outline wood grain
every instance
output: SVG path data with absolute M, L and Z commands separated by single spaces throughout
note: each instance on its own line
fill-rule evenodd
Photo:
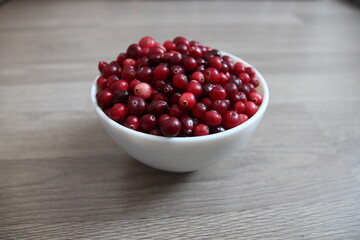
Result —
M 359 7 L 345 1 L 217 1 L 108 1 L 56 1 L 6 1 L 0 7 L 0 239 L 325 239 L 360 239 L 360 95 L 360 20 Z M 270 87 L 271 101 L 262 123 L 246 145 L 222 161 L 202 171 L 186 174 L 172 174 L 153 169 L 135 161 L 115 145 L 100 126 L 90 103 L 89 93 L 91 84 L 97 72 L 96 65 L 99 60 L 111 60 L 128 45 L 149 34 L 161 41 L 183 35 L 237 55 L 249 61 L 263 73 Z

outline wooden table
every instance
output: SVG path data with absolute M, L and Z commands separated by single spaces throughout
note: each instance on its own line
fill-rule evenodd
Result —
M 344 1 L 145 1 L 59 1 L 6 1 L 0 7 L 0 239 L 288 239 L 360 239 L 360 23 L 359 7 Z M 113 59 L 131 43 L 148 34 L 160 41 L 183 35 L 239 56 L 249 61 L 263 73 L 270 86 L 271 101 L 265 117 L 254 135 L 247 144 L 226 159 L 202 171 L 186 174 L 172 174 L 153 169 L 137 162 L 117 147 L 101 127 L 90 103 L 89 90 L 97 71 L 97 61 Z

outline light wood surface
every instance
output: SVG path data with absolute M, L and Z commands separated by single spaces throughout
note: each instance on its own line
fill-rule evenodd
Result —
M 127 1 L 60 1 L 7 1 L 0 6 L 0 239 L 287 239 L 360 239 L 360 18 L 359 7 L 344 1 Z M 271 97 L 269 108 L 260 126 L 247 144 L 221 162 L 201 171 L 187 174 L 173 174 L 159 171 L 143 165 L 128 156 L 114 144 L 101 127 L 90 103 L 89 93 L 91 84 L 97 72 L 97 61 L 114 59 L 118 53 L 144 35 L 151 35 L 160 41 L 183 35 L 242 57 L 257 67 L 268 81 Z

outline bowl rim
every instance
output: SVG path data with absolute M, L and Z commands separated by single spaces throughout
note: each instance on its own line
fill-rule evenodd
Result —
M 130 129 L 116 122 L 107 116 L 98 105 L 96 100 L 97 82 L 99 75 L 97 76 L 92 84 L 90 93 L 91 95 L 91 101 L 93 105 L 98 116 L 102 118 L 106 123 L 119 130 L 135 136 L 153 141 L 164 142 L 187 142 L 187 143 L 203 141 L 220 139 L 229 135 L 232 135 L 240 132 L 256 122 L 260 117 L 261 119 L 264 114 L 269 102 L 269 89 L 267 84 L 264 78 L 258 70 L 250 64 L 244 60 L 236 56 L 226 52 L 221 51 L 222 55 L 226 55 L 232 58 L 237 62 L 241 62 L 253 68 L 260 81 L 260 85 L 263 91 L 263 101 L 258 110 L 254 115 L 245 122 L 231 129 L 219 133 L 202 136 L 180 137 L 170 137 L 158 136 L 145 133 Z

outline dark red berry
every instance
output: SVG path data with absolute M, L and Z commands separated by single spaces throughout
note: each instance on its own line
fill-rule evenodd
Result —
M 161 123 L 163 122 L 169 118 L 170 118 L 170 115 L 165 113 L 163 114 L 161 114 L 157 119 L 157 124 L 159 125 L 163 124 Z
M 97 80 L 97 84 L 98 88 L 103 89 L 107 88 L 107 79 L 103 77 L 99 77 Z
M 113 96 L 112 92 L 108 89 L 103 89 L 97 93 L 97 101 L 98 105 L 102 108 L 106 108 L 106 107 L 110 106 L 113 100 Z
M 220 115 L 224 113 L 228 108 L 228 106 L 225 100 L 218 100 L 214 101 L 214 102 L 212 106 L 212 110 L 214 110 L 220 114 Z
M 223 86 L 226 92 L 226 95 L 228 98 L 232 98 L 238 91 L 238 89 L 236 85 L 232 82 L 226 82 Z
M 161 64 L 157 66 L 154 70 L 154 76 L 156 80 L 166 80 L 168 77 L 170 72 L 169 69 L 166 64 Z
M 213 134 L 223 132 L 226 130 L 221 126 L 217 126 L 212 128 L 211 129 L 211 133 Z
M 196 98 L 194 94 L 190 92 L 186 92 L 182 94 L 179 99 L 179 104 L 183 109 L 190 110 L 195 106 L 196 102 Z
M 157 129 L 153 129 L 149 131 L 148 130 L 148 134 L 156 136 L 162 136 L 161 132 Z
M 189 53 L 188 52 L 189 48 L 188 47 L 186 44 L 180 44 L 176 46 L 175 50 L 180 53 L 183 54 Z
M 158 100 L 153 100 L 149 105 L 147 109 L 147 112 L 152 114 L 156 116 L 160 115 L 161 114 L 166 112 L 168 108 L 168 103 L 166 101 Z
M 179 53 L 175 53 L 171 56 L 170 60 L 170 64 L 173 65 L 178 65 L 180 64 L 182 59 L 182 55 Z
M 165 95 L 168 96 L 170 96 L 174 93 L 175 89 L 174 91 L 174 87 L 173 83 L 166 83 L 162 89 Z
M 190 92 L 194 94 L 196 98 L 200 96 L 202 92 L 202 88 L 201 84 L 197 81 L 195 80 L 191 80 L 193 81 L 190 81 L 187 85 L 185 89 L 186 92 Z
M 181 73 L 174 75 L 172 81 L 174 85 L 178 88 L 185 88 L 188 82 L 188 80 L 185 74 Z
M 216 100 L 222 100 L 226 98 L 226 91 L 221 85 L 217 85 L 215 86 L 214 86 L 210 92 L 210 95 L 211 99 L 215 101 Z
M 184 115 L 186 116 L 182 116 L 180 120 L 181 122 L 182 128 L 182 132 L 185 134 L 190 135 L 192 133 L 194 126 L 194 122 L 193 118 L 192 118 L 188 115 Z
M 131 115 L 127 117 L 126 118 L 124 121 L 123 125 L 128 128 L 135 130 L 137 130 L 139 128 L 140 124 L 139 118 L 135 116 Z
M 142 116 L 140 120 L 140 128 L 145 131 L 150 131 L 150 130 L 155 128 L 157 121 L 156 117 L 154 115 L 150 114 L 146 114 Z
M 181 36 L 177 36 L 179 37 L 175 37 L 173 41 L 176 45 L 180 44 L 184 44 L 188 46 L 189 46 L 189 41 L 185 38 Z
M 204 103 L 200 102 L 201 103 L 198 103 L 193 107 L 191 111 L 194 116 L 194 117 L 199 118 L 199 119 L 203 117 L 207 111 L 207 109 L 208 109 Z
M 131 44 L 128 48 L 126 53 L 129 58 L 138 59 L 140 56 L 141 58 L 142 53 L 142 49 L 140 45 L 136 44 Z
M 211 90 L 213 89 L 214 85 L 210 83 L 207 83 L 203 85 L 203 89 L 202 96 L 205 97 L 209 97 L 210 95 Z
M 178 65 L 175 65 L 171 67 L 170 70 L 170 74 L 173 76 L 177 74 L 184 73 L 184 68 Z
M 251 78 L 250 83 L 252 83 L 253 84 L 255 88 L 259 86 L 260 82 L 259 80 L 256 76 Z
M 181 107 L 177 105 L 173 105 L 170 109 L 169 111 L 169 115 L 173 117 L 181 118 L 184 115 L 184 111 L 182 107 L 181 109 Z
M 104 61 L 100 61 L 98 64 L 99 71 L 102 72 L 104 68 L 109 64 Z
M 111 75 L 113 76 L 108 77 L 107 82 L 107 87 L 110 88 L 112 84 L 119 80 L 121 80 L 115 75 Z
M 240 80 L 241 78 L 242 82 L 246 84 L 250 82 L 250 76 L 246 73 L 240 73 L 238 76 Z
M 163 44 L 163 45 L 166 49 L 168 51 L 174 50 L 176 46 L 176 44 L 171 41 L 165 41 Z
M 140 97 L 134 96 L 128 100 L 127 106 L 130 114 L 133 115 L 137 116 L 141 116 L 144 112 L 146 108 L 146 104 L 144 99 Z
M 120 121 L 126 117 L 128 113 L 128 109 L 127 108 L 124 104 L 120 103 L 116 103 L 110 110 L 109 113 L 109 117 L 113 120 L 117 122 L 119 122 Z
M 181 93 L 177 92 L 173 94 L 170 98 L 170 104 L 173 105 L 177 105 L 179 101 L 179 99 L 181 95 Z
M 158 46 L 154 46 L 150 48 L 148 54 L 148 56 L 154 55 L 155 54 L 159 54 L 157 55 L 163 56 L 165 52 L 164 48 Z
M 123 71 L 122 72 L 122 76 L 121 78 L 128 82 L 130 82 L 130 81 L 135 79 L 136 73 L 135 69 L 132 67 L 131 67 L 127 66 L 129 67 L 124 67 Z
M 246 94 L 247 96 L 249 94 L 251 90 L 248 84 L 244 84 L 240 87 L 239 91 L 240 91 Z
M 245 112 L 245 106 L 244 102 L 240 101 L 239 101 L 235 103 L 234 106 L 234 110 L 239 114 L 240 114 Z
M 129 96 L 129 92 L 125 90 L 117 90 L 113 92 L 113 101 L 114 105 L 116 103 L 124 103 L 126 104 L 128 100 Z
M 249 117 L 251 117 L 258 111 L 258 107 L 254 102 L 250 101 L 246 101 L 245 104 L 245 114 Z
M 189 50 L 189 55 L 195 58 L 201 58 L 202 56 L 202 51 L 200 47 L 196 46 L 191 46 Z
M 226 129 L 230 129 L 237 126 L 241 123 L 239 114 L 234 111 L 229 110 L 225 112 L 222 117 L 222 126 Z
M 207 125 L 203 124 L 198 124 L 194 127 L 193 131 L 193 135 L 196 136 L 202 136 L 209 135 L 209 127 Z
M 243 63 L 237 62 L 234 66 L 233 70 L 234 74 L 239 75 L 240 73 L 244 73 L 245 71 L 245 65 Z
M 212 56 L 214 57 L 210 57 L 208 62 L 210 67 L 212 67 L 220 71 L 222 67 L 222 58 L 218 56 Z
M 131 81 L 130 80 L 129 87 L 129 92 L 133 93 L 131 92 L 133 92 L 136 85 L 142 82 L 138 81 L 140 80 L 135 79 Z
M 152 81 L 154 79 L 154 75 L 150 67 L 145 66 L 138 70 L 138 72 L 136 74 L 136 78 L 141 81 L 144 82 L 148 83 Z
M 242 92 L 238 92 L 233 96 L 231 98 L 231 102 L 235 103 L 239 101 L 240 101 L 244 102 L 248 100 L 247 99 L 246 95 Z
M 117 90 L 125 90 L 125 91 L 129 90 L 129 84 L 124 80 L 119 80 L 115 82 L 111 85 L 110 89 L 113 93 Z
M 174 117 L 171 117 L 161 123 L 160 126 L 160 130 L 163 135 L 167 137 L 172 137 L 176 136 L 180 133 L 181 129 L 181 123 L 178 118 Z
M 221 124 L 222 120 L 222 119 L 221 115 L 217 112 L 213 110 L 206 112 L 203 118 L 204 123 L 208 126 L 211 127 L 217 126 Z
M 202 98 L 201 101 L 201 102 L 205 104 L 208 109 L 212 109 L 213 103 L 213 102 L 210 98 L 204 97 L 206 98 Z
M 228 80 L 228 77 L 225 73 L 221 72 L 219 74 L 219 83 L 220 85 L 224 85 Z
M 162 93 L 156 93 L 151 99 L 152 101 L 159 100 L 165 101 L 167 102 L 168 100 L 166 96 Z M 156 90 L 153 90 L 153 94 L 154 92 Z
M 193 71 L 197 68 L 197 64 L 196 60 L 192 57 L 187 57 L 183 59 L 182 66 L 184 67 L 185 71 L 189 72 Z
M 205 80 L 203 73 L 198 71 L 194 71 L 196 72 L 193 72 L 191 76 L 191 80 L 195 80 L 201 84 L 202 85 L 204 84 Z
M 112 75 L 117 75 L 118 73 L 119 67 L 115 65 L 111 64 L 109 64 L 103 68 L 102 72 L 102 76 L 106 78 L 107 78 Z
M 216 84 L 219 82 L 219 77 L 220 79 L 219 72 L 217 69 L 210 67 L 211 68 L 207 68 L 204 73 L 205 81 L 209 83 Z

